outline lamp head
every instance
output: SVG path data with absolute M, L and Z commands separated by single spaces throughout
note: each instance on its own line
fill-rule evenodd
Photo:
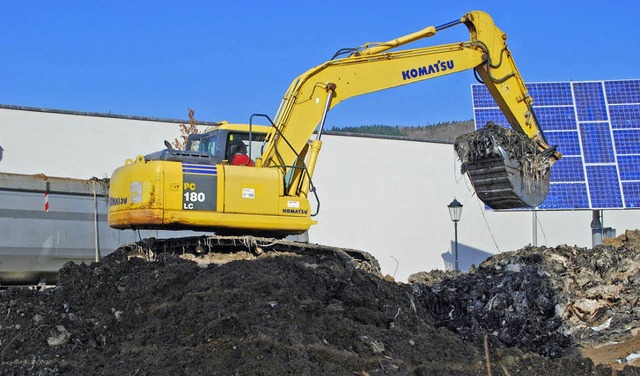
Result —
M 447 206 L 449 210 L 450 216 L 452 221 L 456 222 L 460 220 L 463 205 L 454 198 L 454 200 Z

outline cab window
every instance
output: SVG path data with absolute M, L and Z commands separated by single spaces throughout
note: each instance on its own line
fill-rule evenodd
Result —
M 186 146 L 186 151 L 195 151 L 206 152 L 214 155 L 215 148 L 217 136 L 214 134 L 210 135 L 190 138 Z
M 265 143 L 266 133 L 252 133 L 252 138 L 249 142 L 249 134 L 242 132 L 230 132 L 228 135 L 227 144 L 226 142 L 227 147 L 226 154 L 225 154 L 230 162 L 233 158 L 233 155 L 231 155 L 231 146 L 233 143 L 233 141 L 239 140 L 243 142 L 247 147 L 247 154 L 254 160 L 262 155 L 263 149 Z

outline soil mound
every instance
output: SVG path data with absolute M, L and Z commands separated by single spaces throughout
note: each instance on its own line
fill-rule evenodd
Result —
M 154 262 L 130 257 L 118 250 L 99 263 L 88 265 L 67 264 L 61 271 L 59 285 L 45 290 L 10 289 L 0 292 L 0 374 L 5 375 L 287 375 L 488 375 L 612 375 L 612 370 L 572 350 L 584 343 L 600 344 L 627 339 L 629 329 L 637 326 L 637 315 L 623 310 L 637 309 L 638 245 L 631 246 L 628 238 L 638 237 L 637 230 L 615 245 L 589 250 L 570 248 L 528 248 L 495 256 L 469 273 L 433 272 L 408 284 L 397 283 L 339 263 L 319 263 L 317 258 L 290 254 L 274 255 L 204 267 L 172 255 L 162 255 Z M 615 298 L 593 289 L 605 286 L 617 286 Z M 640 375 L 638 370 L 629 366 L 617 374 Z M 602 308 L 590 310 L 592 300 L 602 303 Z

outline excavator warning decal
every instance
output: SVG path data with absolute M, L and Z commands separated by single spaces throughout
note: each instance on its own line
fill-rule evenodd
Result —
M 217 207 L 217 172 L 215 166 L 207 165 L 201 165 L 189 164 L 183 163 L 182 206 L 183 210 L 200 210 L 215 211 Z
M 242 188 L 242 198 L 254 199 L 255 197 L 255 189 L 251 188 Z

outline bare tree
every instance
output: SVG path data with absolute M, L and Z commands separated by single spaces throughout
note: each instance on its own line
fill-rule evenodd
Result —
M 189 124 L 180 123 L 181 136 L 175 139 L 172 145 L 177 149 L 182 150 L 185 148 L 186 142 L 189 135 L 194 134 L 198 134 L 199 130 L 197 126 L 198 125 L 194 115 L 195 113 L 194 109 L 190 108 L 188 110 Z

